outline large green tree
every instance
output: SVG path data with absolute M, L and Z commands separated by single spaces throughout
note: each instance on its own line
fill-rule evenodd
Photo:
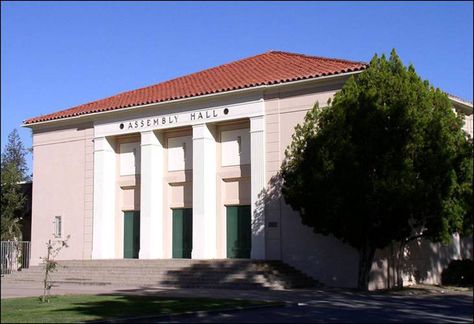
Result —
M 20 182 L 24 181 L 28 179 L 27 173 L 26 156 L 27 152 L 15 128 L 8 136 L 8 142 L 4 151 L 1 155 L 1 240 L 12 240 L 21 238 L 21 212 L 25 203 L 25 198 L 21 191 Z
M 462 117 L 453 112 L 451 103 L 446 94 L 432 86 L 417 75 L 413 66 L 405 67 L 394 50 L 388 58 L 374 56 L 368 68 L 357 76 L 350 78 L 325 109 L 317 106 L 307 113 L 304 123 L 296 127 L 292 142 L 286 151 L 286 158 L 282 168 L 283 187 L 282 192 L 286 200 L 301 216 L 303 223 L 313 228 L 316 233 L 331 234 L 356 248 L 359 253 L 359 266 L 358 287 L 363 290 L 368 288 L 370 270 L 376 249 L 385 247 L 394 242 L 405 243 L 416 237 L 424 237 L 433 241 L 449 241 L 453 232 L 467 233 L 472 231 L 472 142 L 462 130 Z

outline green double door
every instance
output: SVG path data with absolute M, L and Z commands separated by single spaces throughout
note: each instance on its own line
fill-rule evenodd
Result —
M 251 244 L 251 211 L 250 206 L 227 206 L 227 213 L 227 258 L 250 258 Z
M 173 209 L 172 218 L 172 258 L 191 258 L 192 246 L 192 210 L 193 209 L 189 208 L 181 209 Z
M 140 211 L 125 211 L 124 214 L 124 258 L 138 258 L 140 246 Z

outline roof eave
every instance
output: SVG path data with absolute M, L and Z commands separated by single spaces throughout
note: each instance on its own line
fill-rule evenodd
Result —
M 22 123 L 20 127 L 34 128 L 37 126 L 51 125 L 57 123 L 59 124 L 67 121 L 83 119 L 92 116 L 102 115 L 133 110 L 140 108 L 144 108 L 152 106 L 159 106 L 167 104 L 186 102 L 208 98 L 213 98 L 223 96 L 233 95 L 239 93 L 251 92 L 260 90 L 275 89 L 281 87 L 286 87 L 319 81 L 330 79 L 341 78 L 352 75 L 361 73 L 364 69 L 364 68 L 359 69 L 359 70 L 335 74 L 299 80 L 268 85 L 263 85 L 259 86 L 227 91 L 192 97 L 172 100 L 148 104 L 116 109 L 112 110 L 84 114 L 76 116 L 55 119 L 44 121 L 29 123 Z
M 461 110 L 465 113 L 469 115 L 473 113 L 473 105 L 472 103 L 453 96 L 448 94 L 448 97 L 451 101 L 455 107 Z

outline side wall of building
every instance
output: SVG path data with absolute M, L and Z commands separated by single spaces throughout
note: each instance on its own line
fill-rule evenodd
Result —
M 33 181 L 31 265 L 41 263 L 40 257 L 44 257 L 47 253 L 46 244 L 50 239 L 54 242 L 65 238 L 70 234 L 69 246 L 61 251 L 56 259 L 87 259 L 91 258 L 92 240 L 93 192 L 93 130 L 92 125 L 85 124 L 71 128 L 58 128 L 33 132 L 33 148 L 34 152 Z M 61 237 L 54 237 L 54 220 L 56 216 L 61 216 Z
M 284 158 L 285 149 L 291 142 L 291 137 L 297 124 L 303 122 L 305 114 L 317 102 L 322 106 L 326 106 L 327 102 L 342 86 L 344 80 L 330 83 L 324 82 L 310 88 L 267 93 L 265 97 L 266 159 L 266 173 L 267 189 L 264 196 L 267 231 L 267 259 L 279 259 L 303 271 L 309 275 L 325 284 L 333 286 L 352 287 L 357 283 L 357 266 L 358 258 L 356 250 L 332 237 L 315 234 L 310 227 L 303 225 L 299 215 L 295 212 L 285 203 L 280 191 L 281 180 L 278 174 Z
M 353 248 L 332 237 L 315 234 L 312 229 L 302 224 L 300 216 L 285 203 L 280 191 L 281 180 L 278 174 L 284 158 L 284 151 L 289 144 L 296 125 L 303 122 L 305 114 L 317 101 L 321 107 L 342 87 L 343 81 L 331 83 L 323 83 L 319 86 L 291 91 L 266 93 L 265 98 L 266 156 L 266 176 L 267 186 L 264 195 L 267 235 L 266 242 L 268 259 L 280 259 L 301 270 L 328 286 L 353 287 L 357 286 L 358 264 L 358 252 Z M 437 284 L 441 283 L 441 273 L 453 259 L 472 258 L 472 237 L 461 239 L 455 235 L 451 244 L 432 243 L 425 240 L 413 242 L 406 247 L 401 266 L 405 285 L 417 283 Z M 388 248 L 377 251 L 372 268 L 369 289 L 380 289 L 395 285 L 395 262 L 392 249 Z M 464 128 L 472 138 L 472 115 L 466 116 Z

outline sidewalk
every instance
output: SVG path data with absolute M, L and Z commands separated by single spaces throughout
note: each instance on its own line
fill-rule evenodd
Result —
M 455 295 L 461 295 L 472 296 L 474 291 L 465 289 L 446 289 L 435 287 L 431 287 L 412 290 L 406 289 L 400 292 L 368 292 L 366 293 L 348 289 L 329 288 L 319 289 L 265 290 L 238 290 L 216 289 L 191 289 L 145 286 L 118 286 L 110 285 L 104 286 L 72 285 L 62 284 L 51 289 L 51 295 L 80 294 L 121 294 L 144 295 L 158 295 L 168 297 L 198 297 L 221 298 L 233 298 L 254 300 L 275 301 L 281 301 L 289 303 L 300 303 L 315 299 L 349 298 L 364 297 L 374 297 L 381 296 L 397 298 L 409 295 L 412 296 L 428 295 L 432 296 Z M 43 294 L 43 289 L 40 283 L 23 284 L 6 282 L 2 281 L 1 290 L 1 299 L 9 298 L 35 296 L 39 296 Z
M 137 287 L 129 286 L 116 286 L 112 285 L 102 286 L 72 285 L 62 284 L 51 289 L 51 295 L 82 294 L 108 294 L 157 295 L 167 297 L 198 297 L 221 298 L 231 298 L 255 300 L 295 302 L 312 297 L 316 294 L 320 297 L 331 292 L 320 290 L 239 290 L 213 289 L 191 289 L 144 286 Z M 38 296 L 42 296 L 43 290 L 40 283 L 30 283 L 32 284 L 18 283 L 2 282 L 1 289 L 1 299 L 10 298 Z

